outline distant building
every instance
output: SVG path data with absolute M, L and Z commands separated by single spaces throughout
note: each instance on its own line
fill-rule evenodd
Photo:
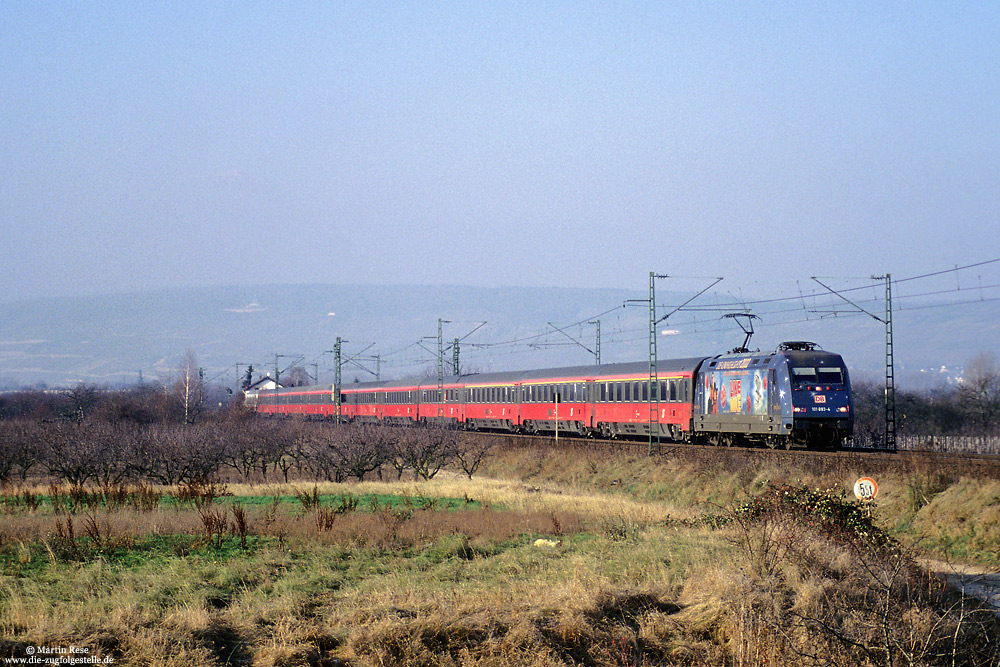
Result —
M 276 383 L 273 379 L 268 376 L 266 376 L 259 379 L 250 385 L 245 390 L 246 392 L 265 391 L 284 388 L 280 383 Z

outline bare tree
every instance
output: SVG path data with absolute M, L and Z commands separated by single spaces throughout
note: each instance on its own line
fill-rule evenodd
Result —
M 164 485 L 170 485 L 184 482 L 205 480 L 217 475 L 225 454 L 225 442 L 216 430 L 210 427 L 174 425 L 150 427 L 146 466 L 150 478 Z
M 337 464 L 346 476 L 350 476 L 362 481 L 367 474 L 380 469 L 383 464 L 387 462 L 394 447 L 397 436 L 391 426 L 356 424 L 337 430 L 340 436 L 333 441 L 330 446 L 337 458 Z
M 78 422 L 82 422 L 89 414 L 94 407 L 98 404 L 99 398 L 99 393 L 96 386 L 84 383 L 78 383 L 67 395 L 70 402 L 68 417 Z
M 457 432 L 439 428 L 413 428 L 404 430 L 395 441 L 393 463 L 400 477 L 405 469 L 413 470 L 415 479 L 431 479 L 454 458 L 457 445 Z
M 342 437 L 343 429 L 332 429 L 311 424 L 307 424 L 299 431 L 296 446 L 296 451 L 301 451 L 304 457 L 303 463 L 316 479 L 325 479 L 329 481 L 340 482 L 344 480 L 346 475 L 342 466 L 342 459 L 333 445 L 337 438 Z
M 43 429 L 41 423 L 27 419 L 16 419 L 18 420 L 0 421 L 0 483 L 5 481 L 16 472 L 22 481 L 26 479 L 29 470 L 39 463 L 42 455 L 41 446 Z
M 454 451 L 454 457 L 470 480 L 481 465 L 492 448 L 494 440 L 480 435 L 467 434 L 457 442 Z
M 87 424 L 66 423 L 42 424 L 42 465 L 49 474 L 75 485 L 83 484 L 97 475 L 96 455 L 92 448 L 94 443 Z
M 1000 417 L 1000 366 L 994 352 L 982 352 L 973 357 L 966 366 L 959 392 L 961 403 L 970 419 L 975 424 L 981 435 L 986 436 L 997 430 Z
M 87 440 L 84 446 L 92 458 L 93 475 L 99 483 L 105 486 L 122 482 L 133 471 L 132 460 L 129 449 L 136 431 L 134 427 L 111 424 L 106 422 L 95 422 L 87 425 L 81 436 Z
M 306 386 L 312 383 L 312 379 L 305 368 L 300 366 L 295 366 L 283 372 L 281 379 L 282 385 L 286 387 L 291 387 Z
M 174 385 L 174 392 L 178 397 L 183 405 L 184 423 L 192 425 L 200 416 L 204 406 L 204 391 L 203 372 L 198 366 L 196 358 L 192 350 L 188 350 L 182 360 L 179 376 Z

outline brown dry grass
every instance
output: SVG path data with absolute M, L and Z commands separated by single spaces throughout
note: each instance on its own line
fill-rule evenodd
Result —
M 854 464 L 800 466 L 774 457 L 724 454 L 716 461 L 686 455 L 653 459 L 631 453 L 617 455 L 574 447 L 565 451 L 509 449 L 488 462 L 493 478 L 471 480 L 443 474 L 429 482 L 365 482 L 361 484 L 228 485 L 233 496 L 211 507 L 226 513 L 227 531 L 208 546 L 202 512 L 192 506 L 154 511 L 87 509 L 73 516 L 78 541 L 87 546 L 84 525 L 89 518 L 106 545 L 142 545 L 148 540 L 187 536 L 178 549 L 150 549 L 145 559 L 123 560 L 113 549 L 81 548 L 74 555 L 59 537 L 55 522 L 67 520 L 41 507 L 0 513 L 0 550 L 6 553 L 0 587 L 0 656 L 23 657 L 25 645 L 85 646 L 122 664 L 217 665 L 453 665 L 457 666 L 859 664 L 881 665 L 996 664 L 981 639 L 998 628 L 969 601 L 955 597 L 903 561 L 824 539 L 802 524 L 748 524 L 744 529 L 772 548 L 765 563 L 737 528 L 711 529 L 676 522 L 726 507 L 772 480 L 845 490 L 862 471 Z M 948 526 L 995 523 L 1000 490 L 988 482 L 921 471 L 888 472 L 880 478 L 883 525 L 944 532 Z M 394 495 L 414 499 L 410 505 L 362 512 L 251 502 L 252 496 L 311 494 Z M 485 506 L 457 511 L 420 508 L 426 498 L 470 498 Z M 231 503 L 244 507 L 251 540 L 240 549 Z M 984 529 L 977 548 L 995 547 L 1000 538 Z M 559 540 L 556 547 L 534 547 L 537 535 Z

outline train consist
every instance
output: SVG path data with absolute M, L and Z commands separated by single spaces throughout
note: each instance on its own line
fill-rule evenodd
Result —
M 653 374 L 648 362 L 611 364 L 526 371 L 452 376 L 362 383 L 341 386 L 340 396 L 331 385 L 247 391 L 246 403 L 260 413 L 301 415 L 392 424 L 422 424 L 525 433 L 556 432 L 600 437 L 655 436 L 676 441 L 725 445 L 760 445 L 775 448 L 830 448 L 840 446 L 853 434 L 853 407 L 848 372 L 841 355 L 825 351 L 810 342 L 786 342 L 770 353 L 753 352 L 659 361 Z

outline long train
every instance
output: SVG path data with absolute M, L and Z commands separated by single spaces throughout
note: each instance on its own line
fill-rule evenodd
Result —
M 840 355 L 825 351 L 810 342 L 785 342 L 772 353 L 740 353 L 659 361 L 653 374 L 648 362 L 609 364 L 539 370 L 446 376 L 440 384 L 437 377 L 344 384 L 338 397 L 335 386 L 328 385 L 247 391 L 246 403 L 260 413 L 316 416 L 342 420 L 394 424 L 422 424 L 527 433 L 559 432 L 608 438 L 657 435 L 667 440 L 724 445 L 760 445 L 775 448 L 828 448 L 840 446 L 853 435 L 853 406 L 848 371 Z

